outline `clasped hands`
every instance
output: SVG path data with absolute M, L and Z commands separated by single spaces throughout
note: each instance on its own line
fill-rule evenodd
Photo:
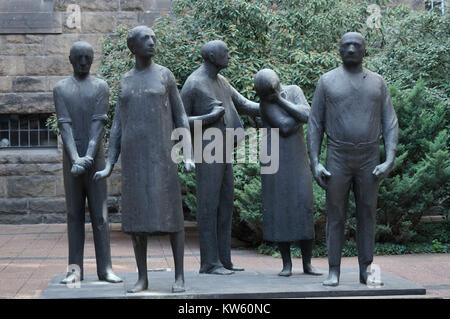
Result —
M 75 176 L 79 176 L 83 174 L 92 167 L 93 163 L 93 158 L 89 156 L 85 156 L 83 157 L 78 157 L 78 158 L 74 160 L 71 170 L 71 174 Z

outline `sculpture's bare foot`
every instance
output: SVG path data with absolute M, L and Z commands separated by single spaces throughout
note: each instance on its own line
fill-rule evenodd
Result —
M 138 280 L 134 286 L 134 287 L 126 291 L 129 293 L 135 293 L 143 291 L 148 289 L 148 281 L 145 277 L 145 279 L 138 279 Z
M 328 277 L 323 283 L 324 286 L 338 286 L 339 284 L 339 279 L 340 273 L 339 271 L 330 269 Z
M 178 293 L 185 292 L 184 280 L 180 279 L 177 279 L 172 286 L 172 293 Z
M 291 267 L 283 267 L 282 271 L 278 274 L 279 276 L 288 277 L 292 275 L 292 272 Z
M 107 271 L 105 275 L 99 276 L 99 280 L 108 282 L 113 283 L 119 283 L 123 281 L 120 277 L 116 276 L 112 271 Z
M 370 274 L 369 272 L 365 271 L 360 271 L 360 283 L 363 284 L 370 286 L 382 286 L 385 284 L 380 280 L 376 280 L 378 279 L 369 276 Z
M 66 277 L 59 282 L 62 284 L 72 284 L 83 280 L 83 276 L 78 274 L 74 272 L 71 272 L 67 273 Z
M 234 271 L 229 270 L 223 267 L 218 267 L 204 273 L 210 274 L 221 275 L 229 275 L 234 274 Z
M 231 271 L 244 271 L 245 269 L 241 267 L 237 267 L 237 266 L 232 265 L 230 266 L 225 266 L 223 267 Z
M 305 274 L 316 276 L 320 276 L 323 274 L 317 270 L 309 263 L 307 264 L 303 264 L 303 270 Z
M 365 284 L 369 286 L 382 286 L 385 284 L 382 281 L 378 280 L 371 279 L 361 280 L 361 277 L 360 279 L 360 283 Z

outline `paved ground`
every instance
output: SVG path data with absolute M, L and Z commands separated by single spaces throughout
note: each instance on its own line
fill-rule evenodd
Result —
M 36 298 L 40 295 L 54 275 L 66 273 L 67 267 L 67 243 L 66 226 L 60 224 L 42 225 L 0 225 L 0 298 Z M 382 271 L 389 272 L 423 286 L 427 289 L 427 294 L 450 298 L 450 254 L 419 254 L 415 255 L 389 256 L 376 256 L 374 262 L 379 265 Z M 116 272 L 135 272 L 136 268 L 131 240 L 129 236 L 120 232 L 120 224 L 113 224 L 111 234 L 111 245 L 113 268 Z M 276 258 L 259 254 L 253 250 L 243 249 L 233 249 L 232 254 L 234 264 L 248 269 L 267 270 L 281 268 L 281 260 Z M 164 236 L 149 238 L 148 259 L 149 268 L 173 268 L 172 254 L 168 237 Z M 199 267 L 199 250 L 196 229 L 189 227 L 186 232 L 185 257 L 185 270 L 192 270 L 197 271 Z M 85 274 L 96 274 L 93 237 L 88 224 L 87 226 L 85 252 Z M 342 267 L 357 267 L 357 257 L 343 258 Z M 327 268 L 327 258 L 315 258 L 312 263 L 319 268 Z M 301 270 L 301 259 L 294 259 L 294 270 Z

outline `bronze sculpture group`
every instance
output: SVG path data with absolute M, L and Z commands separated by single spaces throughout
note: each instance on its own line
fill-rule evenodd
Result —
M 282 257 L 283 267 L 280 276 L 290 276 L 292 272 L 290 249 L 292 242 L 300 242 L 304 274 L 321 275 L 311 264 L 314 235 L 312 177 L 326 190 L 327 238 L 329 274 L 323 285 L 338 286 L 346 210 L 350 188 L 354 191 L 356 203 L 358 256 L 361 283 L 367 283 L 369 267 L 373 258 L 376 204 L 379 180 L 392 170 L 397 145 L 398 123 L 383 77 L 362 67 L 366 44 L 359 33 L 347 33 L 342 37 L 339 49 L 343 65 L 323 75 L 319 80 L 311 108 L 298 85 L 282 85 L 274 70 L 264 69 L 255 74 L 254 84 L 260 103 L 251 102 L 238 93 L 219 72 L 227 66 L 230 58 L 226 44 L 217 40 L 206 43 L 201 51 L 204 63 L 187 78 L 180 95 L 172 71 L 153 62 L 157 42 L 154 32 L 149 27 L 139 26 L 130 31 L 127 40 L 128 49 L 135 55 L 135 66 L 122 77 L 110 139 L 108 158 L 104 159 L 101 137 L 107 120 L 109 88 L 105 82 L 89 75 L 93 57 L 92 47 L 85 42 L 75 42 L 69 54 L 74 71 L 73 76 L 59 82 L 54 89 L 55 106 L 64 146 L 64 180 L 68 215 L 69 263 L 80 267 L 79 279 L 83 280 L 84 210 L 87 197 L 93 227 L 98 274 L 99 279 L 114 283 L 122 280 L 112 272 L 105 183 L 121 153 L 122 171 L 122 230 L 131 235 L 138 271 L 138 281 L 128 292 L 139 292 L 148 289 L 147 268 L 147 235 L 169 234 L 173 252 L 175 268 L 175 280 L 172 292 L 184 292 L 184 229 L 181 194 L 176 165 L 171 158 L 172 141 L 171 134 L 174 128 L 188 129 L 200 123 L 203 130 L 211 128 L 224 132 L 230 128 L 242 128 L 238 112 L 261 116 L 263 126 L 268 129 L 268 139 L 275 138 L 279 141 L 279 170 L 273 174 L 261 174 L 264 240 L 277 243 Z M 232 264 L 231 257 L 231 215 L 233 204 L 233 167 L 223 157 L 230 145 L 221 140 L 223 148 L 221 161 L 211 163 L 194 160 L 192 153 L 183 154 L 185 172 L 195 171 L 197 187 L 197 215 L 201 260 L 200 273 L 225 275 L 244 270 Z M 324 132 L 327 136 L 327 153 L 326 168 L 318 161 Z M 387 159 L 380 164 L 379 135 L 383 136 Z M 62 283 L 75 282 L 77 274 L 68 272 Z M 307 123 L 307 148 L 302 131 Z

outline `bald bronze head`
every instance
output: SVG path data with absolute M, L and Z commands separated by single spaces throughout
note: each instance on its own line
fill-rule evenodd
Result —
M 278 76 L 274 70 L 270 69 L 263 69 L 258 71 L 254 79 L 254 84 L 255 90 L 257 94 L 261 100 L 272 100 L 274 96 L 278 94 L 281 90 L 281 84 Z
M 362 64 L 363 59 L 365 55 L 365 42 L 363 37 L 360 33 L 354 32 L 349 32 L 344 34 L 340 42 L 339 49 L 340 54 L 344 65 L 353 66 Z
M 219 69 L 222 69 L 228 67 L 230 57 L 226 43 L 220 40 L 214 40 L 205 44 L 202 48 L 201 54 L 204 60 L 214 65 Z
M 73 44 L 71 48 L 69 58 L 70 62 L 73 66 L 74 74 L 80 77 L 88 76 L 93 61 L 94 53 L 92 46 L 88 43 L 83 41 L 78 41 Z

